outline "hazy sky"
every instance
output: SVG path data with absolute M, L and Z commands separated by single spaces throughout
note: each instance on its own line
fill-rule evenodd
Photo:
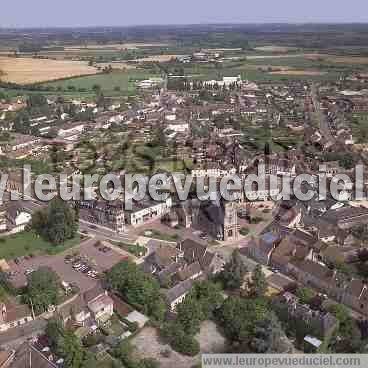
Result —
M 368 22 L 368 0 L 262 0 L 132 0 L 19 0 L 13 1 L 1 0 L 0 9 L 0 27 L 73 26 L 112 25 L 116 26 L 150 24 L 180 24 L 237 22 L 241 23 L 288 22 Z

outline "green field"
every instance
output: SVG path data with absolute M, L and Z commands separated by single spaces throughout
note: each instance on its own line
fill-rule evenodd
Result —
M 0 259 L 11 259 L 17 257 L 33 255 L 46 254 L 53 255 L 62 252 L 79 244 L 81 239 L 79 235 L 76 238 L 69 240 L 62 245 L 54 245 L 46 241 L 37 235 L 33 232 L 29 232 L 25 231 L 20 233 L 4 237 L 0 237 Z
M 136 69 L 138 70 L 120 71 L 114 71 L 110 73 L 93 75 L 90 76 L 78 77 L 65 80 L 55 81 L 42 84 L 43 86 L 52 87 L 57 91 L 59 89 L 66 91 L 73 89 L 77 90 L 81 90 L 84 92 L 92 92 L 95 86 L 99 86 L 105 95 L 118 95 L 122 94 L 127 95 L 131 95 L 135 93 L 137 89 L 136 86 L 136 81 L 147 79 L 151 77 L 157 77 L 161 75 L 152 71 Z

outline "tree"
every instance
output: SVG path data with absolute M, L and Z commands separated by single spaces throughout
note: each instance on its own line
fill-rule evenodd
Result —
M 142 359 L 138 364 L 138 368 L 160 368 L 160 365 L 158 361 L 154 359 L 148 358 L 144 358 L 146 359 Z
M 113 354 L 116 358 L 120 360 L 124 365 L 125 366 L 129 368 L 133 368 L 135 366 L 135 362 L 133 360 L 131 356 L 132 356 L 133 349 L 131 345 L 129 340 L 124 340 L 126 341 L 123 341 L 114 349 Z
M 267 290 L 267 284 L 265 276 L 263 272 L 262 267 L 261 265 L 257 265 L 253 271 L 251 276 L 251 280 L 249 284 L 250 293 L 252 296 L 259 297 L 264 295 Z
M 177 313 L 177 323 L 181 326 L 183 330 L 186 334 L 194 336 L 195 334 L 199 332 L 201 322 L 204 318 L 200 302 L 193 297 L 188 295 L 183 302 L 178 305 L 176 309 Z
M 255 336 L 255 329 L 258 322 L 264 320 L 267 316 L 269 312 L 268 302 L 263 298 L 244 299 L 239 297 L 228 297 L 216 314 L 216 317 L 218 321 L 223 328 L 227 337 L 232 341 L 236 341 L 240 342 L 245 341 Z
M 50 305 L 57 305 L 59 300 L 59 289 L 60 281 L 56 273 L 47 267 L 40 267 L 38 270 L 30 274 L 28 278 L 27 288 L 26 293 L 26 297 L 29 304 L 33 307 L 36 314 L 40 314 L 46 311 Z
M 336 319 L 342 324 L 346 322 L 350 317 L 349 313 L 347 309 L 344 305 L 340 304 L 334 304 L 330 306 L 327 309 L 328 312 L 335 316 Z
M 270 313 L 267 318 L 256 323 L 255 331 L 255 335 L 250 342 L 250 346 L 254 352 L 258 354 L 263 353 L 278 353 L 282 352 L 281 337 L 285 334 L 281 326 L 280 322 L 274 313 Z
M 308 288 L 302 287 L 304 288 L 298 288 L 296 292 L 296 296 L 298 297 L 301 304 L 309 305 L 314 297 L 315 295 L 314 291 Z
M 134 263 L 124 261 L 114 266 L 106 275 L 106 280 L 110 288 L 119 292 L 126 298 L 128 302 L 134 305 L 140 306 L 144 312 L 159 321 L 163 319 L 166 307 L 160 292 L 160 287 L 158 282 L 152 276 L 145 273 Z
M 225 265 L 223 271 L 219 274 L 220 279 L 223 283 L 225 288 L 230 289 L 238 289 L 242 286 L 244 282 L 244 278 L 248 272 L 248 270 L 246 266 L 242 260 L 239 250 L 235 250 L 232 254 L 231 259 Z
M 64 364 L 66 368 L 81 368 L 83 363 L 84 355 L 83 349 L 77 337 L 73 331 L 66 331 L 63 337 L 59 343 L 57 348 L 57 352 L 64 360 Z
M 204 320 L 212 318 L 213 314 L 216 309 L 220 307 L 224 299 L 219 286 L 213 282 L 206 280 L 199 282 L 195 282 L 189 296 L 193 298 L 199 302 L 201 306 L 202 319 Z
M 74 210 L 66 203 L 59 198 L 55 197 L 49 204 L 48 207 L 35 213 L 32 218 L 31 224 L 31 228 L 35 230 L 40 236 L 53 243 L 57 244 L 61 244 L 74 237 L 78 229 L 78 225 Z
M 177 322 L 169 322 L 163 326 L 161 331 L 162 335 L 170 344 L 173 349 L 178 352 L 185 355 L 194 356 L 198 354 L 200 349 L 198 341 L 191 335 L 187 334 L 181 327 Z
M 51 348 L 56 350 L 61 337 L 64 335 L 64 328 L 60 319 L 56 318 L 53 318 L 48 321 L 45 331 L 45 333 L 48 338 L 50 342 Z

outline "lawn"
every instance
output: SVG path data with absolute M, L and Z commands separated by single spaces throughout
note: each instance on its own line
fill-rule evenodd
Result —
M 127 252 L 132 254 L 135 256 L 139 257 L 146 254 L 147 250 L 148 249 L 138 244 L 132 244 L 121 242 L 113 242 L 113 244 L 119 247 Z
M 37 236 L 34 232 L 29 232 L 25 231 L 20 233 L 0 238 L 0 259 L 10 259 L 23 256 L 29 255 L 48 254 L 52 255 L 56 254 L 73 247 L 80 243 L 80 236 L 70 240 L 61 245 L 54 245 Z
M 65 90 L 73 90 L 93 91 L 93 86 L 99 85 L 102 91 L 105 95 L 126 94 L 134 94 L 136 91 L 136 81 L 147 79 L 151 77 L 157 77 L 158 75 L 152 72 L 144 70 L 134 69 L 135 70 L 123 71 L 114 71 L 110 73 L 102 74 L 73 78 L 65 80 L 56 81 L 44 84 L 44 86 Z
M 368 141 L 368 114 L 354 114 L 351 127 L 352 129 L 353 138 L 355 139 L 357 143 L 367 143 Z
M 144 236 L 160 240 L 171 242 L 175 242 L 179 240 L 179 236 L 176 234 L 163 233 L 157 230 L 153 229 L 146 229 L 148 230 L 144 230 L 141 235 Z

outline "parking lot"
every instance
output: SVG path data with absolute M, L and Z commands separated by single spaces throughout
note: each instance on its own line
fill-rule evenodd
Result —
M 11 282 L 17 287 L 25 286 L 27 281 L 26 273 L 36 269 L 41 266 L 47 266 L 53 269 L 59 276 L 62 281 L 75 284 L 83 292 L 94 287 L 98 281 L 98 278 L 93 278 L 82 272 L 74 269 L 72 263 L 65 263 L 65 257 L 69 255 L 75 255 L 81 257 L 83 263 L 88 264 L 92 270 L 96 270 L 100 274 L 126 258 L 125 256 L 116 252 L 113 249 L 101 251 L 104 246 L 96 245 L 97 240 L 90 239 L 85 241 L 78 247 L 55 256 L 38 256 L 27 259 L 24 258 L 20 259 L 18 264 L 13 260 L 8 262 L 12 273 Z

